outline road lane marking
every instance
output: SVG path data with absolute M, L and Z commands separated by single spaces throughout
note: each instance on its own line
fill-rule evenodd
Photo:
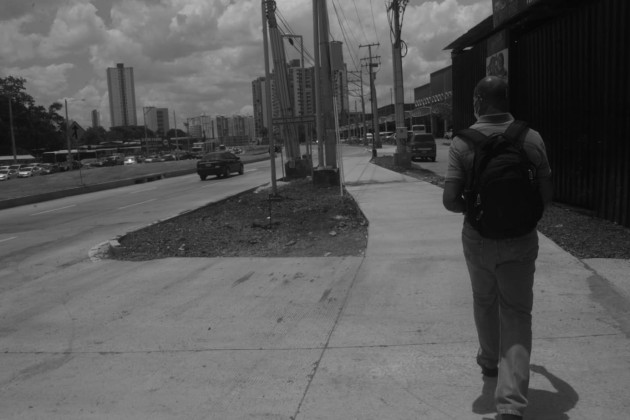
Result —
M 11 240 L 18 238 L 16 237 L 8 237 L 10 238 L 0 239 L 0 243 Z
M 121 207 L 120 207 L 116 210 L 120 210 L 136 206 L 148 203 L 157 200 L 155 199 L 152 199 L 137 203 L 136 203 Z
M 32 216 L 39 215 L 52 212 L 69 208 L 77 206 L 74 204 L 72 205 L 71 205 L 59 208 L 49 210 L 36 213 L 29 215 Z
M 137 194 L 135 193 L 150 191 L 158 189 L 156 188 L 158 187 L 153 187 L 151 188 L 147 188 L 139 190 L 135 190 L 135 191 L 128 192 L 128 194 Z

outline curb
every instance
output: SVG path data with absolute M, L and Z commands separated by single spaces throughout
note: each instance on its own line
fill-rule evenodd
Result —
M 209 205 L 216 205 L 239 196 L 253 192 L 270 183 L 265 183 L 260 185 L 221 199 L 217 201 L 212 201 L 198 208 L 184 211 L 166 218 L 154 221 L 144 226 L 117 236 L 116 238 L 99 244 L 92 248 L 90 252 L 90 257 L 94 262 L 103 259 L 111 259 L 111 255 L 116 256 L 121 247 L 121 245 L 118 239 L 123 237 L 129 233 L 144 229 L 154 225 L 178 218 L 192 212 Z

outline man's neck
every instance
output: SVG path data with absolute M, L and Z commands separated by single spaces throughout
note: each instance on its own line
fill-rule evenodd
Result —
M 509 112 L 502 112 L 500 113 L 486 114 L 479 116 L 477 122 L 488 123 L 501 123 L 506 122 L 514 118 L 512 116 Z

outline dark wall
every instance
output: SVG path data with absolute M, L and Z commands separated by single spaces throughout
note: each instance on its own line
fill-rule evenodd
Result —
M 583 3 L 578 9 L 570 9 L 556 17 L 510 28 L 509 39 L 510 106 L 515 118 L 526 120 L 540 133 L 545 141 L 553 173 L 555 200 L 590 210 L 597 216 L 630 227 L 630 24 L 630 3 L 626 0 L 601 0 Z M 455 131 L 473 123 L 472 92 L 476 82 L 485 76 L 486 41 L 482 41 L 473 48 L 462 53 L 453 55 L 453 110 Z

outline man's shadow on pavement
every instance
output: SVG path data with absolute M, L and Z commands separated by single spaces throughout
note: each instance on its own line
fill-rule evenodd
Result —
M 568 412 L 575 407 L 579 399 L 579 397 L 575 390 L 567 383 L 549 372 L 545 367 L 531 364 L 530 368 L 532 372 L 539 374 L 548 379 L 557 392 L 553 392 L 542 390 L 530 389 L 528 397 L 529 403 L 524 419 L 547 420 L 570 420 Z M 497 412 L 494 399 L 494 394 L 496 386 L 496 378 L 491 378 L 483 377 L 483 383 L 482 394 L 473 402 L 472 409 L 475 414 L 489 414 Z M 484 418 L 484 420 L 494 420 L 490 418 Z M 500 419 L 497 414 L 496 419 Z

